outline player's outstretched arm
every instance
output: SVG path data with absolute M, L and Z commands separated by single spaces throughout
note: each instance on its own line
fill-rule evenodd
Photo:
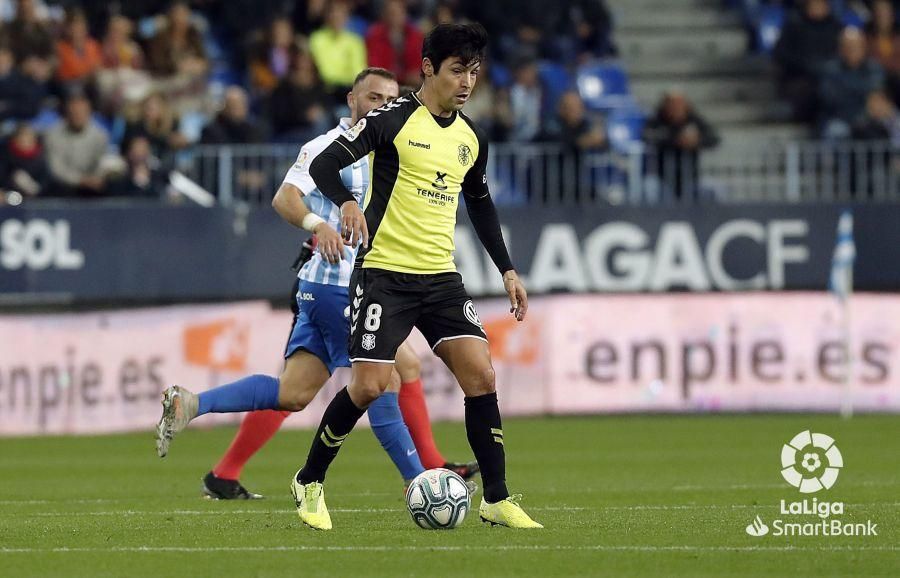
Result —
M 273 199 L 272 205 L 276 212 L 287 222 L 295 226 L 309 231 L 317 235 L 320 254 L 329 262 L 333 264 L 340 262 L 343 256 L 343 249 L 340 235 L 320 217 L 309 210 L 306 204 L 302 199 L 303 193 L 300 189 L 288 183 L 283 183 Z

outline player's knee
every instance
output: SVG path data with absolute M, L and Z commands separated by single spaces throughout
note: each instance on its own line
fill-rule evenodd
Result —
M 361 406 L 367 406 L 376 400 L 386 388 L 388 384 L 372 379 L 359 380 L 352 385 L 352 399 Z
M 489 366 L 487 368 L 474 372 L 468 380 L 466 391 L 467 395 L 472 396 L 485 395 L 495 392 L 495 372 L 493 368 Z

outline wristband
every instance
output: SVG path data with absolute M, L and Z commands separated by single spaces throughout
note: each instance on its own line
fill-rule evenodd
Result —
M 302 228 L 310 232 L 314 232 L 316 227 L 326 221 L 314 213 L 311 212 L 304 216 L 301 225 Z

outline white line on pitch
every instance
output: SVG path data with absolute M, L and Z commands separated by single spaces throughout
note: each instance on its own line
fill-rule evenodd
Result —
M 96 499 L 68 499 L 52 500 L 42 499 L 0 500 L 0 505 L 29 505 L 52 504 L 93 504 L 135 502 L 135 498 L 98 498 Z M 361 492 L 363 493 L 343 494 L 353 497 L 395 496 L 402 496 L 401 492 Z M 183 497 L 182 499 L 194 501 L 195 497 Z
M 166 515 L 269 515 L 292 514 L 294 510 L 219 509 L 199 510 L 178 509 L 176 510 L 125 510 L 66 512 L 57 511 L 49 512 L 24 512 L 4 514 L 0 511 L 0 516 L 32 517 L 127 516 Z M 684 505 L 613 505 L 590 507 L 561 506 L 557 507 L 533 507 L 528 509 L 535 511 L 599 511 L 610 510 L 635 511 L 719 510 L 768 509 L 780 507 L 775 504 L 748 505 L 744 504 L 723 505 L 717 504 L 686 504 Z M 389 513 L 402 511 L 402 505 L 395 508 L 334 508 L 329 511 L 340 513 L 373 514 Z M 900 507 L 900 502 L 875 502 L 873 503 L 845 503 L 845 507 Z
M 287 546 L 197 547 L 155 546 L 113 547 L 103 548 L 89 547 L 25 548 L 0 548 L 0 554 L 27 553 L 99 553 L 182 552 L 192 553 L 215 552 L 293 552 L 304 551 L 329 552 L 382 551 L 407 552 L 449 551 L 495 551 L 499 550 L 516 551 L 611 551 L 678 552 L 746 552 L 769 551 L 801 552 L 862 551 L 900 551 L 900 546 L 864 546 L 854 547 L 844 546 L 822 547 L 770 546 L 699 546 L 605 545 L 566 546 L 556 545 L 499 545 L 465 546 L 313 546 L 293 545 Z
M 145 510 L 95 511 L 73 512 L 42 512 L 7 514 L 11 516 L 20 517 L 24 516 L 47 517 L 110 516 L 175 515 L 243 515 L 247 514 L 268 515 L 293 514 L 294 510 L 290 509 L 280 510 L 262 510 L 246 509 L 236 510 L 223 509 L 219 510 Z M 369 513 L 373 514 L 399 512 L 403 510 L 401 505 L 396 508 L 331 508 L 330 512 L 345 513 Z M 585 507 L 534 507 L 529 509 L 535 511 L 582 511 L 590 509 Z

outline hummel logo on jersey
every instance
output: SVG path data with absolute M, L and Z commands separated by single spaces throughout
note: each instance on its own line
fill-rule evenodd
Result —
M 363 294 L 363 288 L 359 285 L 357 285 L 356 288 L 356 295 L 358 296 L 362 296 Z
M 448 173 L 443 173 L 436 171 L 437 176 L 435 180 L 431 186 L 440 191 L 447 190 L 447 186 L 444 181 L 444 177 L 446 177 Z
M 422 143 L 411 140 L 408 140 L 408 142 L 409 146 L 414 147 L 430 150 L 431 146 L 430 144 L 426 143 Z
M 360 297 L 356 297 L 353 301 L 353 308 L 357 310 L 358 310 L 361 303 L 361 299 Z

